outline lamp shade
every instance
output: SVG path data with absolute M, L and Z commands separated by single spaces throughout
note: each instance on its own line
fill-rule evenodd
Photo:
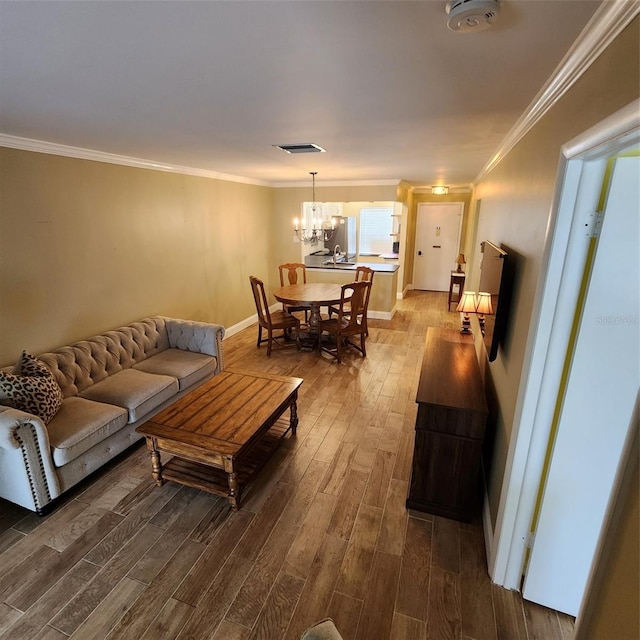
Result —
M 464 254 L 460 253 L 459 253 L 455 261 L 458 264 L 466 264 L 466 260 Z
M 476 301 L 476 292 L 466 291 L 463 293 L 457 308 L 456 306 L 456 311 L 461 312 L 467 314 L 472 313 L 476 313 L 477 306 Z
M 479 292 L 478 295 L 477 306 L 476 313 L 484 315 L 492 315 L 494 312 L 491 299 L 491 294 L 487 292 Z

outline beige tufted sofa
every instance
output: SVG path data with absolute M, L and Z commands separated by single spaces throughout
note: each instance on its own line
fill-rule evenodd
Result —
M 63 405 L 47 425 L 34 415 L 11 408 L 0 407 L 0 496 L 41 514 L 44 507 L 140 438 L 135 429 L 171 403 L 224 369 L 222 346 L 224 328 L 220 325 L 160 317 L 153 317 L 38 356 L 53 373 L 64 394 Z

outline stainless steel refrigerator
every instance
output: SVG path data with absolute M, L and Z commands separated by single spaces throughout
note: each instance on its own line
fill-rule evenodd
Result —
M 323 244 L 332 254 L 336 245 L 339 245 L 342 253 L 347 253 L 347 259 L 350 260 L 356 257 L 356 218 L 352 216 L 336 217 L 336 228 L 332 238 Z

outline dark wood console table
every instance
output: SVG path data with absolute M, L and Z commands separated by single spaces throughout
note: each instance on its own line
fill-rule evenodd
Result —
M 466 522 L 470 521 L 476 513 L 479 505 L 481 455 L 487 415 L 487 404 L 472 336 L 462 335 L 457 330 L 428 328 L 417 397 L 418 409 L 411 480 L 406 507 Z
M 464 287 L 466 277 L 464 272 L 451 271 L 448 299 L 448 311 L 451 311 L 451 304 L 453 303 L 457 305 L 461 299 Z M 457 292 L 454 294 L 454 287 L 457 287 Z

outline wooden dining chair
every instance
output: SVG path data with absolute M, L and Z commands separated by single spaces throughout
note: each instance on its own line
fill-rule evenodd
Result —
M 357 266 L 355 271 L 356 275 L 355 280 L 356 282 L 365 281 L 372 282 L 375 273 L 373 269 L 369 267 L 363 266 Z
M 347 346 L 352 346 L 361 352 L 362 356 L 366 358 L 367 310 L 371 285 L 371 281 L 361 281 L 346 284 L 341 287 L 341 295 L 340 302 L 337 308 L 337 316 L 320 322 L 319 329 L 321 334 L 320 349 L 335 357 L 340 364 L 342 350 Z M 323 332 L 328 334 L 335 339 L 335 346 L 323 343 L 322 338 Z M 359 344 L 353 341 L 352 337 L 360 336 Z
M 360 282 L 364 281 L 372 283 L 375 272 L 371 268 L 364 266 L 358 266 L 355 271 L 355 282 Z M 333 314 L 338 312 L 338 307 L 334 305 L 329 307 L 328 310 L 329 317 L 331 318 Z M 345 313 L 349 314 L 349 308 L 348 304 Z M 367 296 L 369 296 L 371 291 L 370 287 L 367 292 Z M 369 300 L 367 298 L 366 304 L 368 309 Z M 367 336 L 369 335 L 367 327 Z
M 278 342 L 281 338 L 285 341 L 291 340 L 291 330 L 295 328 L 296 332 L 295 343 L 291 342 L 291 346 L 295 345 L 300 350 L 300 320 L 294 316 L 284 311 L 280 311 L 270 312 L 264 288 L 264 284 L 261 280 L 254 276 L 250 276 L 252 291 L 257 311 L 258 321 L 258 331 L 257 348 L 264 342 L 267 342 L 267 356 L 271 356 L 272 346 L 274 343 L 279 346 L 288 346 Z M 274 336 L 274 330 L 282 330 L 282 335 Z M 267 332 L 267 338 L 262 338 L 262 332 L 264 328 Z
M 302 283 L 306 283 L 306 265 L 303 263 L 285 263 L 278 266 L 279 271 L 280 285 L 282 287 L 299 283 L 301 276 L 302 280 Z M 308 323 L 309 306 L 290 306 L 283 303 L 283 311 L 286 311 L 290 313 L 297 312 L 304 312 L 305 318 L 305 323 Z

